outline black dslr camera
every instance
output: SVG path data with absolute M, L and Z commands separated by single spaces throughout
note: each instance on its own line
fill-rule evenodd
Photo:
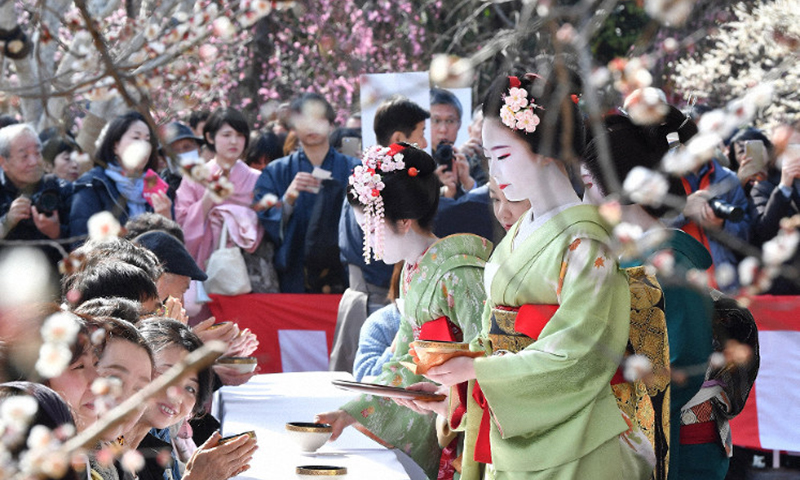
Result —
M 707 201 L 709 205 L 716 216 L 732 222 L 739 222 L 743 220 L 744 216 L 744 210 L 741 208 L 727 203 L 718 199 L 714 198 Z
M 31 204 L 36 207 L 37 211 L 48 216 L 52 216 L 53 212 L 57 211 L 60 206 L 60 197 L 58 189 L 47 188 L 31 196 Z
M 453 159 L 454 157 L 453 147 L 450 143 L 442 142 L 436 148 L 432 155 L 434 160 L 436 161 L 437 165 L 444 165 L 446 166 L 444 170 L 448 171 L 452 170 Z

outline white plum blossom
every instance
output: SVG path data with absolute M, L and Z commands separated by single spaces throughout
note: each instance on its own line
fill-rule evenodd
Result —
M 137 140 L 130 143 L 121 154 L 121 161 L 122 165 L 126 170 L 133 171 L 139 171 L 146 164 L 147 160 L 150 156 L 152 149 L 150 142 L 141 140 Z
M 137 450 L 128 450 L 122 457 L 120 462 L 122 467 L 127 471 L 133 473 L 137 472 L 143 469 L 145 465 L 145 460 L 141 453 Z
M 652 371 L 652 363 L 645 355 L 631 355 L 624 360 L 624 369 L 623 373 L 624 377 L 627 381 L 632 382 L 646 378 Z
M 4 423 L 11 425 L 26 427 L 38 410 L 38 404 L 34 398 L 26 395 L 5 398 L 0 406 L 0 417 Z
M 473 81 L 474 72 L 472 62 L 468 59 L 461 58 L 457 56 L 444 54 L 438 54 L 433 56 L 429 69 L 431 81 L 435 84 L 445 88 L 463 88 L 470 87 Z
M 715 267 L 715 276 L 717 284 L 721 287 L 725 288 L 733 285 L 736 280 L 736 273 L 737 275 L 736 267 L 728 263 L 724 263 Z
M 236 33 L 236 28 L 230 20 L 226 17 L 218 17 L 213 21 L 212 26 L 212 30 L 215 36 L 223 40 L 227 41 L 232 39 Z
M 661 205 L 669 189 L 669 185 L 667 179 L 660 173 L 641 166 L 637 166 L 630 171 L 623 183 L 623 189 L 628 196 L 635 202 L 644 205 L 648 205 L 657 207 Z
M 89 239 L 92 240 L 98 241 L 119 236 L 121 229 L 121 225 L 111 212 L 103 211 L 91 216 L 87 223 Z
M 27 447 L 30 449 L 45 449 L 58 442 L 50 429 L 43 425 L 34 425 L 29 432 L 27 440 Z
M 51 266 L 44 253 L 38 249 L 27 247 L 20 247 L 13 250 L 13 255 L 8 249 L 0 255 L 0 301 L 0 308 L 5 307 L 25 306 L 39 302 L 46 301 L 50 297 L 51 291 L 50 284 Z
M 739 281 L 742 286 L 748 286 L 753 284 L 760 267 L 760 262 L 756 257 L 749 256 L 742 260 L 738 265 Z
M 645 10 L 648 15 L 654 19 L 666 25 L 674 27 L 683 25 L 686 21 L 691 13 L 695 4 L 695 0 L 645 0 Z
M 39 356 L 35 365 L 36 370 L 43 378 L 53 378 L 61 375 L 68 366 L 72 357 L 72 352 L 67 344 L 60 343 L 45 343 L 40 347 Z
M 651 87 L 636 89 L 625 100 L 623 107 L 630 117 L 633 123 L 640 125 L 652 125 L 661 123 L 669 112 L 669 107 L 667 103 L 665 94 L 662 90 Z
M 75 317 L 71 314 L 67 312 L 58 312 L 48 317 L 43 324 L 41 331 L 42 338 L 46 342 L 66 343 L 69 344 L 73 343 L 80 329 L 80 326 Z
M 766 266 L 778 266 L 792 258 L 797 248 L 800 241 L 800 233 L 796 230 L 786 231 L 788 230 L 781 230 L 776 237 L 764 243 L 763 247 L 763 260 Z

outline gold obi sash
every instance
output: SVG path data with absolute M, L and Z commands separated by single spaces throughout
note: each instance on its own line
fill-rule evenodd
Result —
M 490 319 L 491 324 L 488 336 L 490 341 L 492 353 L 504 351 L 514 353 L 521 351 L 534 342 L 558 308 L 558 305 L 538 304 L 527 304 L 520 307 L 499 306 L 492 308 Z

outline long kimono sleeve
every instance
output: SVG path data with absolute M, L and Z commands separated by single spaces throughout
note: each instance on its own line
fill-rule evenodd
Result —
M 421 415 L 394 403 L 391 399 L 368 395 L 362 395 L 340 408 L 355 418 L 363 427 L 383 441 L 407 453 L 426 473 L 429 478 L 436 478 L 441 454 L 436 433 L 435 415 Z M 403 361 L 413 362 L 409 349 L 409 343 L 414 340 L 412 327 L 409 321 L 402 319 L 400 325 L 394 357 L 383 367 L 383 371 L 373 383 L 396 386 L 405 386 L 427 380 L 420 375 L 415 375 L 398 362 Z
M 609 256 L 603 242 L 579 237 L 570 244 L 562 256 L 561 270 L 555 290 L 558 297 L 559 308 L 543 329 L 537 340 L 519 353 L 475 359 L 476 378 L 486 398 L 497 430 L 492 432 L 493 458 L 506 465 L 518 465 L 524 459 L 515 459 L 514 448 L 523 448 L 533 436 L 537 444 L 551 446 L 541 458 L 526 460 L 540 462 L 543 467 L 554 464 L 578 451 L 587 452 L 625 430 L 625 425 L 619 413 L 609 383 L 620 362 L 628 339 L 630 316 L 630 294 L 626 276 Z M 497 439 L 506 448 L 494 448 L 496 433 L 504 440 Z M 531 290 L 529 297 L 535 300 L 543 295 Z M 569 438 L 574 448 L 568 448 Z
M 204 227 L 210 206 L 204 195 L 206 188 L 187 177 L 184 178 L 176 192 L 175 207 L 175 218 L 184 231 L 186 248 L 194 258 L 198 260 L 199 245 L 208 233 Z M 203 264 L 206 259 L 201 259 Z

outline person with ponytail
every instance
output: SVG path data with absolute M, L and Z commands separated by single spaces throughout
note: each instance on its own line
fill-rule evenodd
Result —
M 365 234 L 364 247 L 365 260 L 382 259 L 389 264 L 406 261 L 400 279 L 400 296 L 398 306 L 403 318 L 397 335 L 395 353 L 375 383 L 396 386 L 408 386 L 425 380 L 400 364 L 413 361 L 408 345 L 416 339 L 469 342 L 477 338 L 481 328 L 480 314 L 485 296 L 482 279 L 484 266 L 492 249 L 491 241 L 469 234 L 458 234 L 439 239 L 431 232 L 439 201 L 439 181 L 435 173 L 436 163 L 425 151 L 405 143 L 383 147 L 373 147 L 365 153 L 362 166 L 357 166 L 349 181 L 348 199 L 354 205 L 356 216 Z M 459 441 L 452 435 L 437 436 L 436 417 L 406 408 L 415 406 L 408 402 L 393 403 L 373 396 L 362 395 L 337 411 L 319 414 L 316 420 L 334 426 L 334 441 L 344 428 L 357 422 L 356 428 L 378 439 L 384 444 L 404 450 L 430 478 L 437 478 L 441 467 L 451 478 Z
M 510 201 L 529 200 L 532 209 L 519 219 L 498 246 L 486 266 L 484 282 L 487 295 L 481 337 L 472 347 L 486 351 L 483 358 L 458 357 L 428 371 L 425 377 L 450 387 L 449 424 L 454 429 L 466 428 L 462 478 L 520 479 L 613 479 L 640 478 L 651 475 L 640 468 L 632 450 L 619 440 L 629 427 L 618 409 L 611 385 L 628 341 L 631 302 L 628 281 L 609 249 L 611 233 L 594 206 L 582 204 L 571 183 L 577 156 L 584 150 L 583 118 L 571 95 L 568 75 L 556 65 L 543 64 L 541 73 L 498 77 L 491 85 L 483 103 L 483 144 L 490 161 L 490 174 Z

